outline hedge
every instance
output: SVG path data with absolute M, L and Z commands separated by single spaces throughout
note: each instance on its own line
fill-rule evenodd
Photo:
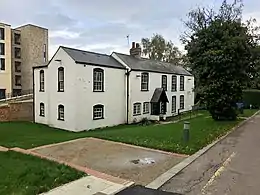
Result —
M 251 89 L 247 90 L 244 90 L 243 93 L 243 99 L 245 107 L 245 108 L 249 108 L 250 107 L 250 103 L 253 107 L 254 108 L 260 108 L 260 90 L 256 90 Z

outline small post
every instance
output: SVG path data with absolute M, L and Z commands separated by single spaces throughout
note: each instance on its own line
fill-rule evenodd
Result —
M 190 122 L 186 121 L 184 123 L 183 134 L 183 138 L 185 143 L 187 143 L 189 140 L 189 134 L 190 126 Z

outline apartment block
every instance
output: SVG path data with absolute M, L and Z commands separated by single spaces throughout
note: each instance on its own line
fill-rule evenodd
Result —
M 33 76 L 32 67 L 36 66 L 40 66 L 48 63 L 48 29 L 37 26 L 29 24 L 12 29 L 10 25 L 6 24 L 0 23 L 0 57 L 1 61 L 0 66 L 0 99 L 3 98 L 22 94 L 26 94 L 33 90 Z

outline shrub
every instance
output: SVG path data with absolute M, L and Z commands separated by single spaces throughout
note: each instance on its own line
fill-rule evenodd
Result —
M 144 117 L 146 118 L 142 118 L 141 122 L 140 120 L 140 125 L 145 126 L 152 124 L 150 123 L 152 122 L 147 119 L 149 118 Z

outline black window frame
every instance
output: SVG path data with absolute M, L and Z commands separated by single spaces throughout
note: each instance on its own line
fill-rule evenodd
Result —
M 40 112 L 39 116 L 44 117 L 45 117 L 45 106 L 43 102 L 41 102 L 40 105 Z
M 43 49 L 43 54 L 44 62 L 47 62 L 47 46 L 48 45 L 44 44 Z
M 17 33 L 14 33 L 14 42 L 16 45 L 20 45 L 21 43 L 21 34 Z
M 0 27 L 0 40 L 5 40 L 5 28 Z
M 19 61 L 15 61 L 15 72 L 21 72 L 21 62 Z M 20 66 L 20 70 L 17 69 L 18 66 Z
M 63 121 L 65 120 L 65 109 L 64 105 L 60 104 L 58 106 L 58 120 Z
M 5 58 L 0 58 L 0 71 L 5 71 Z
M 39 90 L 40 92 L 44 92 L 45 90 L 45 79 L 44 70 L 40 70 L 39 75 L 39 81 L 40 85 L 39 86 Z
M 143 105 L 143 114 L 149 114 L 150 112 L 150 103 L 148 102 L 144 102 Z M 147 106 L 148 110 L 145 110 L 146 106 L 144 105 L 149 105 Z
M 21 81 L 22 79 L 21 75 L 15 75 L 15 86 L 21 86 L 22 84 L 21 83 L 23 82 Z M 20 78 L 20 83 L 21 84 L 17 83 L 17 79 L 18 81 L 19 79 L 16 78 Z
M 184 95 L 180 95 L 180 110 L 184 110 L 185 108 L 185 100 Z M 183 99 L 183 104 L 182 101 L 182 97 Z
M 93 92 L 104 92 L 104 70 L 100 68 L 94 68 L 93 71 Z M 101 74 L 100 79 L 101 77 L 101 81 L 97 80 L 98 75 L 96 74 Z M 101 87 L 101 89 L 95 88 L 98 87 L 100 85 Z
M 148 73 L 144 72 L 146 73 L 141 73 L 141 91 L 149 91 L 149 73 Z M 145 82 L 144 83 L 144 78 L 147 78 L 147 81 Z
M 172 96 L 172 109 L 172 113 L 176 113 L 177 111 L 177 96 Z M 175 104 L 173 104 L 173 102 L 175 102 Z M 175 101 L 173 101 L 174 99 Z
M 0 55 L 5 55 L 5 43 L 0 43 Z
M 21 59 L 21 49 L 22 48 L 16 47 L 14 49 L 14 57 L 17 59 Z M 19 53 L 20 55 L 18 55 Z
M 162 75 L 161 80 L 161 88 L 165 89 L 163 90 L 166 91 L 167 91 L 167 75 Z M 165 84 L 164 82 L 165 80 Z
M 104 119 L 104 105 L 101 104 L 97 104 L 93 106 L 93 120 L 99 120 Z M 95 115 L 97 111 L 94 109 L 101 109 L 101 116 L 95 116 Z
M 180 76 L 180 91 L 184 91 L 185 88 L 184 83 L 184 76 Z
M 141 115 L 142 111 L 142 106 L 140 105 L 143 105 L 139 102 L 137 102 L 133 104 L 133 116 L 136 116 Z M 140 106 L 140 112 L 139 113 L 135 113 L 135 106 Z
M 177 76 L 176 75 L 172 75 L 172 86 L 171 91 L 173 92 L 177 92 Z
M 65 90 L 65 84 L 64 86 L 65 80 L 65 71 L 64 67 L 59 67 L 58 70 L 58 92 L 64 92 Z M 61 74 L 63 78 L 63 80 L 61 80 L 61 79 Z

